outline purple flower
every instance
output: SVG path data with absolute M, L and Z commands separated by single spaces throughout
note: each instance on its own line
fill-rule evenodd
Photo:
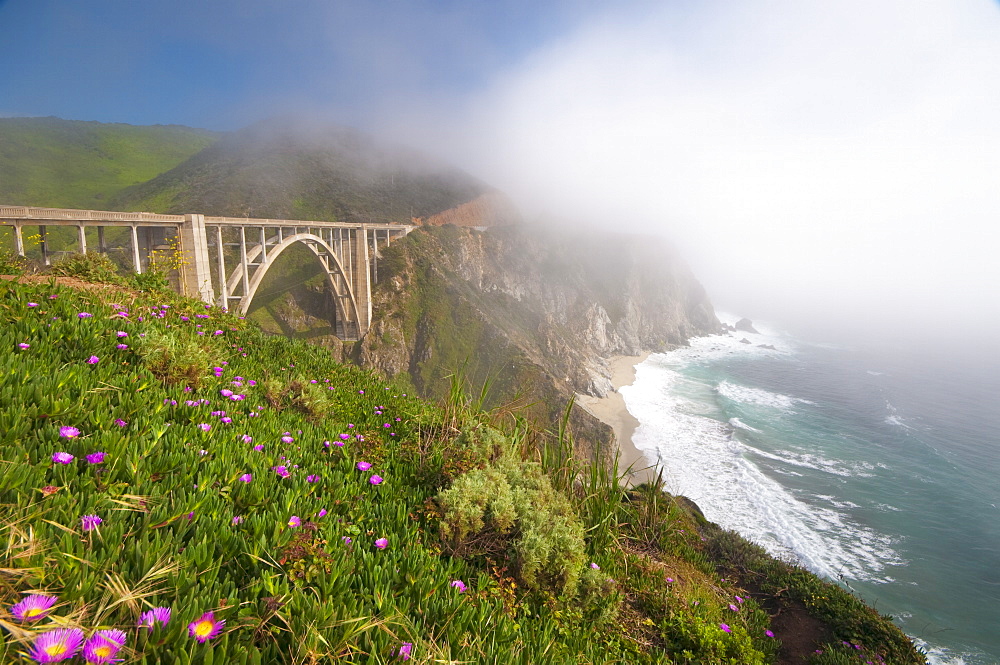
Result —
M 388 544 L 387 538 L 383 538 L 377 539 L 374 544 L 376 548 L 382 550 L 386 548 Z
M 106 456 L 105 452 L 98 451 L 87 455 L 86 458 L 87 462 L 91 464 L 99 464 L 103 462 Z
M 315 474 L 312 474 L 307 476 L 306 480 L 310 483 L 314 483 L 319 481 L 320 480 L 320 476 Z
M 60 428 L 60 436 L 66 438 L 72 438 L 76 437 L 80 435 L 80 430 L 74 427 L 70 426 L 64 426 Z
M 119 338 L 123 338 L 128 337 L 128 333 L 124 331 L 118 331 L 115 335 Z
M 240 476 L 239 480 L 245 483 L 249 483 L 252 479 L 252 475 L 250 473 L 246 473 L 241 476 Z
M 729 609 L 730 609 L 735 612 L 737 612 L 740 610 L 739 609 L 736 605 L 732 604 L 729 604 Z
M 283 478 L 286 478 L 290 476 L 290 474 L 286 466 L 282 465 L 271 467 L 271 470 L 275 471 L 276 474 Z
M 73 462 L 74 456 L 66 452 L 57 452 L 52 455 L 53 462 L 62 464 L 67 465 Z
M 83 631 L 78 628 L 61 628 L 40 634 L 35 638 L 28 656 L 40 663 L 47 663 L 67 660 L 75 656 L 80 649 L 84 639 Z
M 121 350 L 128 349 L 128 345 L 123 343 L 119 343 L 121 344 L 116 345 L 116 348 Z
M 244 519 L 242 516 L 234 516 L 232 519 L 232 523 L 233 525 L 237 525 L 241 523 Z
M 370 469 L 372 465 L 370 463 L 363 461 L 361 461 L 356 464 L 358 470 L 363 471 Z
M 89 364 L 96 364 L 100 361 L 99 357 L 92 355 L 85 361 Z
M 218 392 L 224 397 L 228 397 L 233 395 L 234 394 L 232 390 L 226 389 L 222 389 Z
M 286 444 L 294 442 L 294 438 L 288 435 L 286 435 L 281 437 L 281 441 Z
M 297 528 L 301 526 L 301 519 L 297 516 L 293 516 L 288 520 L 287 525 L 291 528 Z
M 400 647 L 397 655 L 399 656 L 404 660 L 410 659 L 413 645 L 408 642 L 403 642 Z
M 197 620 L 189 624 L 189 635 L 201 643 L 217 636 L 226 622 L 223 620 L 215 620 L 213 612 L 206 612 Z
M 39 594 L 32 594 L 11 606 L 10 611 L 14 618 L 21 622 L 34 621 L 44 618 L 48 613 L 50 609 L 59 599 L 55 596 L 51 596 Z
M 78 318 L 82 319 L 87 318 L 91 318 L 93 315 L 87 312 L 82 312 L 78 313 Z
M 340 433 L 339 438 L 344 441 L 351 439 L 350 438 L 350 434 L 344 433 Z
M 211 427 L 211 425 L 206 423 L 202 423 L 197 426 L 201 429 L 201 430 L 206 432 L 210 431 Z
M 730 626 L 724 623 L 720 623 L 720 627 L 723 631 L 727 633 L 731 633 L 731 629 Z
M 81 517 L 82 528 L 85 532 L 93 530 L 103 523 L 103 519 L 96 515 L 85 515 Z
M 30 345 L 27 343 L 23 343 L 23 342 L 18 344 L 18 347 L 23 350 L 30 348 Z
M 114 420 L 114 424 L 119 427 L 125 427 L 129 424 L 127 422 L 119 418 Z
M 242 441 L 247 444 L 252 443 L 253 439 L 253 437 L 249 435 L 243 435 L 242 437 Z
M 123 631 L 115 629 L 98 631 L 88 639 L 84 645 L 84 658 L 88 663 L 101 664 L 119 662 L 113 658 L 126 643 L 126 635 Z
M 224 424 L 231 424 L 233 421 L 231 417 L 225 416 L 221 418 L 220 417 L 220 422 Z
M 38 305 L 38 303 L 32 302 L 28 302 L 27 305 L 29 307 L 37 307 Z
M 257 451 L 263 451 L 264 449 L 264 445 L 262 444 L 258 444 L 254 446 L 254 450 Z
M 589 565 L 590 568 L 595 570 L 599 570 L 601 568 L 600 567 L 597 563 L 593 562 L 592 561 Z
M 321 509 L 317 514 L 317 516 L 321 518 L 327 515 L 328 511 L 325 509 Z
M 456 579 L 458 580 L 453 580 L 450 584 L 451 587 L 458 589 L 459 593 L 464 593 L 467 589 L 467 587 L 463 581 Z
M 167 607 L 155 607 L 141 615 L 137 623 L 138 627 L 147 627 L 150 631 L 154 628 L 155 624 L 159 624 L 165 626 L 169 623 L 171 616 L 171 610 Z
M 774 633 L 770 630 L 765 630 L 765 635 L 768 637 L 772 638 L 774 637 Z
M 374 474 L 369 478 L 369 483 L 373 485 L 378 485 L 382 483 L 384 479 L 376 474 Z

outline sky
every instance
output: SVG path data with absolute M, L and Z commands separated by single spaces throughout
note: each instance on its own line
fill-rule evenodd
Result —
M 693 268 L 718 308 L 816 333 L 989 337 L 1000 322 L 1000 69 L 1000 4 L 994 0 L 704 0 L 592 2 L 565 0 L 264 1 L 0 0 L 0 30 L 17 38 L 0 40 L 0 116 L 47 116 L 138 124 L 181 124 L 230 131 L 277 113 L 304 112 L 387 136 L 443 156 L 512 196 L 530 222 L 543 219 L 666 237 Z

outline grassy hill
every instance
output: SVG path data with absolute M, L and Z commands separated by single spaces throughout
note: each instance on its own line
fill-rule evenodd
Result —
M 361 222 L 409 222 L 412 217 L 427 217 L 472 200 L 490 189 L 483 183 L 458 170 L 401 147 L 381 144 L 368 135 L 348 129 L 281 118 L 262 122 L 229 135 L 168 172 L 123 192 L 111 202 L 115 209 L 153 211 L 171 213 L 194 212 L 216 215 Z
M 105 209 L 112 197 L 125 188 L 148 180 L 171 169 L 217 140 L 217 133 L 180 126 L 139 126 L 63 120 L 51 118 L 0 118 L 0 204 L 96 209 Z
M 442 408 L 420 400 L 364 371 L 338 364 L 319 348 L 263 334 L 250 323 L 169 293 L 114 287 L 67 288 L 54 279 L 37 278 L 0 284 L 0 639 L 3 662 L 49 661 L 84 650 L 128 663 L 476 662 L 499 663 L 922 663 L 923 659 L 896 627 L 843 589 L 764 554 L 762 550 L 704 521 L 693 506 L 648 485 L 628 493 L 601 468 L 571 458 L 571 441 L 539 430 L 504 408 L 483 414 L 457 391 Z

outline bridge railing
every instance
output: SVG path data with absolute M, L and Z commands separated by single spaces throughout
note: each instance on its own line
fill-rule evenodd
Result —
M 54 221 L 84 221 L 88 220 L 103 221 L 142 222 L 160 222 L 183 223 L 185 216 L 143 212 L 128 212 L 106 211 L 16 206 L 0 206 L 0 217 L 15 218 L 25 220 Z

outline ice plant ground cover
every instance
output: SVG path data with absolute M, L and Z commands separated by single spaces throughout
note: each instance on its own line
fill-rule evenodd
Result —
M 142 663 L 479 662 L 680 662 L 779 663 L 782 632 L 763 607 L 770 597 L 757 569 L 772 565 L 774 581 L 833 627 L 829 644 L 812 657 L 815 663 L 914 662 L 890 624 L 837 588 L 777 562 L 765 563 L 751 546 L 709 526 L 655 487 L 627 493 L 600 467 L 574 462 L 565 437 L 543 434 L 510 414 L 478 414 L 455 399 L 446 410 L 426 403 L 365 372 L 338 364 L 324 350 L 263 334 L 243 321 L 200 303 L 168 295 L 118 291 L 74 291 L 50 284 L 0 286 L 0 661 L 34 663 L 48 651 Z M 475 486 L 476 477 L 488 478 L 499 497 L 510 497 L 518 525 L 496 521 L 502 507 L 485 496 L 451 496 L 457 511 L 474 517 L 442 538 L 442 504 L 435 499 L 450 487 Z M 530 520 L 557 510 L 559 521 Z M 742 574 L 754 580 L 750 592 L 738 583 Z M 518 533 L 533 534 L 533 543 L 518 542 Z

